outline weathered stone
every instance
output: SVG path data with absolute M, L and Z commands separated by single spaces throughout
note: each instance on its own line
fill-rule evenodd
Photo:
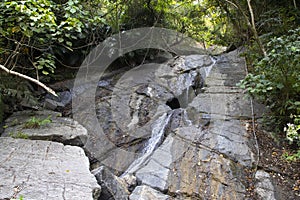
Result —
M 267 172 L 260 170 L 256 172 L 255 176 L 256 182 L 255 186 L 255 190 L 257 194 L 261 199 L 268 200 L 272 200 L 276 199 L 275 196 L 275 189 L 271 181 L 270 175 Z
M 78 147 L 69 146 L 65 146 L 59 143 L 46 141 L 37 141 L 0 137 L 0 181 L 0 199 L 9 198 L 18 198 L 22 195 L 24 199 L 52 199 L 63 200 L 76 199 L 97 200 L 100 194 L 100 188 L 94 176 L 89 172 L 89 162 L 82 149 Z
M 178 199 L 244 199 L 246 192 L 244 182 L 245 176 L 241 173 L 244 167 L 251 167 L 255 159 L 252 151 L 253 145 L 249 135 L 246 130 L 240 119 L 248 118 L 252 117 L 251 105 L 249 100 L 245 100 L 241 90 L 234 85 L 245 75 L 244 67 L 245 63 L 243 59 L 235 58 L 237 53 L 231 53 L 218 60 L 216 65 L 211 69 L 210 74 L 207 78 L 203 92 L 196 96 L 186 109 L 189 117 L 193 125 L 182 126 L 173 130 L 163 143 L 135 174 L 138 179 L 141 183 L 171 194 Z M 229 76 L 232 71 L 233 78 Z
M 247 131 L 245 126 L 238 120 L 222 121 L 224 120 L 212 120 L 209 125 L 205 131 L 205 135 L 201 138 L 197 139 L 200 143 L 207 146 L 217 152 L 224 154 L 229 158 L 234 161 L 247 167 L 251 166 L 255 161 L 254 154 L 252 151 L 253 145 L 251 139 L 250 141 L 251 136 Z
M 142 185 L 144 186 L 140 186 L 136 187 L 132 194 L 129 197 L 130 200 L 170 200 L 171 198 L 167 195 L 165 195 L 154 189 L 148 186 Z
M 132 192 L 136 186 L 137 184 L 137 180 L 135 176 L 131 174 L 127 174 L 122 177 L 120 178 L 126 183 L 128 191 Z
M 44 103 L 44 107 L 45 109 L 56 110 L 58 108 L 62 108 L 65 106 L 60 102 L 58 102 L 52 99 L 45 99 Z
M 159 162 L 153 159 L 150 159 L 146 166 L 137 171 L 136 176 L 140 182 L 141 181 L 144 184 L 148 185 L 161 191 L 166 192 L 168 188 L 167 181 L 168 179 L 169 169 L 165 168 L 166 167 L 161 166 Z
M 53 110 L 60 109 L 64 108 L 67 104 L 71 103 L 72 97 L 72 93 L 69 91 L 65 91 L 61 92 L 58 92 L 57 94 L 58 96 L 56 97 L 50 94 L 46 95 L 44 104 L 44 108 L 47 109 Z
M 242 120 L 252 118 L 252 110 L 260 116 L 262 109 L 252 109 L 251 100 L 246 98 L 242 90 L 235 85 L 246 75 L 244 58 L 240 58 L 237 50 L 215 58 L 205 55 L 178 56 L 160 65 L 146 64 L 124 73 L 121 78 L 116 81 L 112 92 L 108 94 L 104 90 L 97 94 L 104 95 L 97 99 L 96 107 L 98 118 L 94 120 L 93 107 L 86 109 L 90 103 L 83 104 L 79 101 L 80 107 L 85 111 L 79 117 L 83 123 L 88 126 L 90 137 L 85 147 L 94 154 L 101 164 L 116 170 L 118 174 L 123 174 L 123 180 L 127 175 L 136 176 L 137 182 L 163 193 L 167 193 L 176 199 L 245 199 L 246 195 L 245 177 L 243 171 L 245 167 L 251 167 L 255 160 L 252 136 L 248 134 Z M 87 95 L 85 99 L 93 99 L 94 92 L 86 91 Z M 98 119 L 100 125 L 96 125 Z M 131 184 L 125 184 L 125 188 Z
M 60 117 L 60 113 L 49 111 L 43 110 L 45 111 L 24 111 L 16 112 L 5 121 L 7 127 L 2 135 L 3 136 L 19 137 L 20 133 L 25 137 L 35 140 L 46 140 L 60 142 L 64 144 L 69 145 L 83 146 L 87 139 L 88 134 L 86 129 L 81 125 L 77 122 L 72 119 L 68 118 Z M 51 122 L 40 125 L 45 119 L 50 119 Z M 39 122 L 34 123 L 34 119 Z
M 182 130 L 178 129 L 175 134 L 168 136 L 164 143 L 154 152 L 146 166 L 137 171 L 136 174 L 138 180 L 145 184 L 164 192 L 168 191 L 170 193 L 176 196 L 182 194 L 188 197 L 203 198 L 214 196 L 217 198 L 234 199 L 242 199 L 245 195 L 243 194 L 245 189 L 242 183 L 236 176 L 240 176 L 239 171 L 242 170 L 241 166 L 228 159 L 223 155 L 205 145 L 193 142 L 201 137 L 201 130 L 191 127 L 187 127 Z
M 245 95 L 241 93 L 242 91 L 234 87 L 222 87 L 218 88 L 219 91 L 214 91 L 212 92 L 208 90 L 194 98 L 189 106 L 188 110 L 195 109 L 198 113 L 202 113 L 211 114 L 212 118 L 219 119 L 230 119 L 228 118 L 237 119 L 252 119 L 252 110 L 250 98 L 246 97 Z M 253 104 L 254 108 L 253 113 L 255 113 L 257 117 L 261 117 L 264 110 L 262 106 L 256 103 Z
M 99 200 L 127 200 L 129 195 L 129 191 L 127 189 L 126 184 L 124 181 L 113 174 L 106 168 L 102 166 L 98 168 L 92 171 L 92 172 L 95 176 L 102 189 L 101 194 Z

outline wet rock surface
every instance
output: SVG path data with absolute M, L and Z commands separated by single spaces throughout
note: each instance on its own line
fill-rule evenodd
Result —
M 96 114 L 92 116 L 87 114 L 78 115 L 78 120 L 91 123 L 86 126 L 90 135 L 85 147 L 89 151 L 96 162 L 94 166 L 104 165 L 121 178 L 131 174 L 137 178 L 137 183 L 151 188 L 164 194 L 168 194 L 173 199 L 245 199 L 248 187 L 244 170 L 252 167 L 256 161 L 256 149 L 254 140 L 248 132 L 243 120 L 252 118 L 252 113 L 261 118 L 263 107 L 250 101 L 236 85 L 245 75 L 245 60 L 239 57 L 239 52 L 235 51 L 216 57 L 205 55 L 178 56 L 163 64 L 147 64 L 128 71 L 111 81 L 113 86 L 98 87 L 95 107 L 81 113 L 96 110 Z M 77 106 L 83 108 L 84 104 Z
M 96 180 L 89 170 L 89 162 L 82 149 L 78 147 L 70 146 L 64 146 L 63 144 L 49 141 L 39 141 L 16 139 L 5 137 L 0 137 L 0 181 L 0 199 L 11 198 L 18 198 L 22 196 L 25 199 L 39 200 L 37 199 L 57 199 L 61 200 L 70 199 L 85 199 L 89 200 L 98 199 L 101 189 Z
M 87 126 L 90 136 L 86 146 L 94 157 L 109 167 L 111 165 L 121 172 L 125 171 L 133 161 L 143 153 L 147 141 L 158 131 L 157 140 L 154 148 L 159 145 L 164 138 L 166 133 L 182 124 L 190 124 L 185 111 L 181 111 L 175 110 L 188 105 L 195 96 L 195 90 L 200 88 L 200 83 L 196 79 L 199 77 L 201 69 L 205 71 L 209 70 L 214 63 L 214 59 L 206 55 L 191 55 L 193 56 L 177 57 L 166 63 L 160 64 L 146 64 L 126 72 L 119 77 L 115 76 L 111 82 L 113 86 L 98 87 L 96 93 L 96 116 L 90 114 L 94 112 L 94 108 L 86 109 L 90 104 L 86 102 L 82 103 L 79 99 L 73 103 L 79 108 L 83 108 L 77 116 L 75 112 L 74 118 Z M 160 132 L 155 126 L 162 128 Z M 126 160 L 122 159 L 126 156 Z M 87 91 L 87 97 L 89 96 Z
M 202 93 L 196 96 L 188 105 L 186 109 L 187 113 L 193 124 L 186 127 L 182 126 L 172 130 L 164 142 L 150 157 L 146 164 L 136 171 L 136 176 L 142 183 L 167 193 L 178 199 L 184 199 L 188 198 L 195 199 L 244 199 L 246 194 L 245 175 L 242 173 L 244 168 L 250 168 L 255 161 L 254 145 L 252 140 L 241 120 L 245 118 L 252 118 L 252 111 L 244 109 L 251 107 L 250 100 L 241 94 L 243 92 L 235 86 L 245 75 L 244 67 L 245 65 L 244 60 L 239 58 L 237 52 L 233 52 L 220 58 L 216 62 L 205 81 L 205 86 Z

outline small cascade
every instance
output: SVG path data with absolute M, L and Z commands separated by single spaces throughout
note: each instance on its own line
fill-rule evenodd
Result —
M 148 153 L 152 153 L 161 142 L 163 138 L 165 130 L 167 126 L 168 125 L 173 112 L 168 113 L 170 114 L 164 113 L 162 116 L 157 119 L 153 125 L 151 137 L 148 142 L 146 146 L 146 148 L 144 148 L 143 153 L 147 154 Z
M 173 111 L 168 112 L 170 113 L 165 113 L 154 122 L 153 124 L 151 137 L 146 144 L 144 149 L 142 150 L 143 155 L 134 161 L 128 168 L 124 173 L 122 176 L 126 175 L 127 174 L 131 174 L 138 170 L 145 162 L 158 146 L 159 146 L 163 139 L 165 131 L 170 121 Z
M 206 66 L 191 72 L 182 74 L 178 78 L 176 84 L 179 86 L 173 89 L 178 91 L 174 92 L 181 94 L 177 96 L 178 97 L 169 100 L 165 103 L 173 110 L 171 112 L 165 113 L 153 122 L 151 129 L 152 129 L 151 136 L 147 142 L 144 148 L 140 157 L 135 160 L 121 176 L 122 177 L 128 174 L 133 174 L 145 165 L 146 165 L 149 158 L 157 148 L 162 142 L 166 129 L 169 125 L 173 128 L 180 126 L 191 126 L 192 122 L 189 118 L 187 113 L 185 109 L 194 98 L 196 95 L 193 89 L 193 85 L 195 85 L 195 80 L 198 73 L 200 77 L 199 80 L 199 88 L 201 88 L 203 83 L 200 83 L 208 76 L 216 62 L 215 58 L 211 57 L 212 63 L 208 66 Z M 181 117 L 177 117 L 177 121 L 175 116 L 181 116 L 177 114 L 182 113 Z
M 204 75 L 203 73 L 203 77 L 204 79 L 210 74 L 210 70 L 211 71 L 213 66 L 216 64 L 217 60 L 216 58 L 211 56 L 212 57 L 210 57 L 213 63 L 212 64 L 208 66 L 203 68 L 205 73 Z
M 189 119 L 188 114 L 185 108 L 183 111 L 183 118 L 184 122 L 188 125 L 186 126 L 192 126 L 193 124 L 191 120 Z

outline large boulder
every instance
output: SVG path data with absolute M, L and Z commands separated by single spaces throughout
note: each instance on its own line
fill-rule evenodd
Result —
M 34 200 L 43 199 L 68 200 L 75 199 L 95 200 L 99 197 L 101 189 L 96 180 L 89 170 L 89 162 L 82 149 L 78 147 L 70 146 L 64 146 L 63 144 L 49 141 L 38 141 L 19 139 L 15 139 L 7 137 L 0 137 L 0 195 L 0 199 L 11 198 L 18 198 L 22 196 L 25 199 L 30 199 Z
M 42 110 L 44 111 L 22 111 L 16 112 L 5 121 L 6 128 L 2 136 L 8 137 L 8 136 L 16 138 L 21 137 L 30 139 L 35 140 L 44 140 L 60 142 L 67 145 L 83 146 L 87 140 L 88 135 L 86 129 L 76 121 L 70 118 L 61 117 L 60 113 L 52 111 Z
M 130 198 L 142 198 L 142 191 L 151 188 L 163 194 L 167 194 L 176 199 L 245 199 L 247 195 L 247 181 L 244 171 L 251 168 L 256 161 L 255 153 L 255 142 L 244 123 L 244 119 L 252 119 L 254 113 L 257 113 L 256 117 L 260 117 L 263 109 L 251 101 L 236 84 L 246 76 L 245 60 L 240 57 L 238 50 L 215 58 L 207 55 L 177 56 L 162 64 L 146 64 L 123 73 L 113 81 L 113 86 L 101 86 L 94 90 L 86 90 L 84 95 L 73 101 L 75 112 L 74 118 L 86 126 L 89 133 L 89 137 L 85 147 L 100 164 L 107 167 L 122 178 L 132 175 L 137 178 L 138 185 L 143 184 L 144 188 L 137 187 Z M 120 185 L 120 181 L 110 173 L 102 170 L 98 178 L 102 187 L 110 188 L 110 192 L 105 198 L 113 198 Z M 108 179 L 102 174 L 110 174 Z M 134 184 L 125 184 L 124 188 Z
M 201 131 L 195 128 L 179 128 L 174 134 L 170 134 L 165 141 L 154 153 L 144 167 L 137 171 L 136 174 L 137 179 L 144 184 L 163 192 L 167 192 L 173 196 L 184 199 L 188 198 L 197 199 L 213 197 L 223 199 L 244 199 L 245 195 L 245 187 L 243 183 L 244 176 L 239 173 L 243 170 L 242 166 L 237 164 L 225 154 L 222 154 L 206 145 L 196 142 L 192 142 L 201 137 Z
M 154 146 L 157 147 L 171 129 L 184 125 L 190 124 L 190 120 L 186 120 L 186 112 L 179 109 L 187 107 L 196 95 L 195 91 L 202 87 L 203 80 L 207 75 L 215 61 L 213 58 L 207 55 L 191 55 L 187 56 L 177 57 L 163 64 L 145 64 L 115 76 L 110 81 L 110 85 L 103 85 L 93 89 L 87 90 L 73 100 L 73 116 L 79 123 L 84 124 L 89 133 L 89 137 L 85 147 L 90 154 L 103 165 L 114 168 L 121 173 L 138 157 L 139 157 L 148 141 L 158 129 L 161 129 L 159 138 Z
M 92 172 L 95 176 L 98 182 L 101 186 L 102 188 L 101 195 L 99 199 L 100 200 L 128 200 L 129 192 L 127 189 L 126 184 L 124 181 L 113 174 L 112 174 L 106 167 L 102 166 L 98 168 L 93 170 Z

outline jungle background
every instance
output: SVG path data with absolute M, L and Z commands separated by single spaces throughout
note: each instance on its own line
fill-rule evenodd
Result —
M 278 138 L 291 147 L 290 151 L 283 153 L 286 160 L 297 162 L 300 157 L 300 56 L 300 4 L 294 0 L 158 0 L 96 0 L 92 1 L 82 0 L 25 0 L 19 1 L 1 0 L 0 6 L 0 123 L 15 110 L 26 109 L 26 105 L 33 105 L 46 92 L 41 88 L 46 88 L 47 92 L 53 92 L 47 85 L 61 80 L 73 78 L 86 55 L 96 46 L 110 36 L 119 32 L 141 27 L 160 27 L 174 30 L 194 39 L 206 49 L 213 49 L 221 46 L 227 47 L 227 51 L 240 47 L 245 47 L 244 55 L 247 61 L 249 74 L 239 85 L 250 95 L 267 106 L 270 110 L 264 122 L 265 126 L 274 133 L 274 139 Z M 137 51 L 121 57 L 118 62 L 128 66 L 133 61 L 137 63 L 140 57 L 148 57 L 157 53 L 154 49 L 150 51 Z

